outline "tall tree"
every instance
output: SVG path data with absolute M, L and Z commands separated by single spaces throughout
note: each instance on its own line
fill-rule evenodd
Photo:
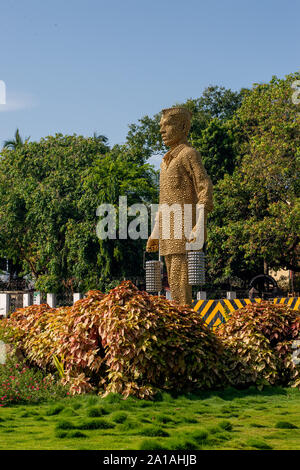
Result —
M 157 202 L 158 191 L 156 173 L 149 164 L 135 162 L 135 155 L 131 154 L 127 147 L 117 145 L 108 153 L 97 158 L 92 167 L 86 170 L 83 176 L 83 187 L 84 191 L 79 202 L 81 209 L 88 214 L 90 206 L 95 208 L 91 216 L 91 222 L 95 225 L 94 215 L 96 208 L 102 204 L 110 204 L 114 207 L 116 215 L 116 239 L 98 239 L 97 263 L 100 268 L 97 284 L 102 290 L 106 290 L 113 280 L 126 278 L 144 276 L 143 267 L 143 253 L 146 239 L 131 240 L 129 236 L 121 240 L 119 236 L 120 221 L 119 200 L 120 196 L 126 197 L 128 207 L 134 204 L 141 203 L 150 209 L 150 204 Z M 87 275 L 79 270 L 88 266 L 83 262 L 78 262 L 85 257 L 85 244 L 81 241 L 86 232 L 85 227 L 87 220 L 82 221 L 83 227 L 75 221 L 69 224 L 68 238 L 70 242 L 69 262 L 73 266 L 76 260 L 76 276 L 82 279 Z M 135 217 L 127 214 L 128 225 Z M 148 216 L 144 223 L 148 224 Z M 81 232 L 80 237 L 75 234 Z
M 4 148 L 12 150 L 16 150 L 17 148 L 21 147 L 26 143 L 29 141 L 30 137 L 27 137 L 24 142 L 21 136 L 18 128 L 17 127 L 15 134 L 14 139 L 8 140 L 5 141 L 3 147 Z
M 42 139 L 38 142 L 27 143 L 12 150 L 4 149 L 0 163 L 0 254 L 22 264 L 24 274 L 30 273 L 36 282 L 36 288 L 50 292 L 58 292 L 64 288 L 85 290 L 93 288 L 104 288 L 112 279 L 138 275 L 142 269 L 142 254 L 144 242 L 133 243 L 129 240 L 98 240 L 96 233 L 97 218 L 96 209 L 102 203 L 113 203 L 117 208 L 119 195 L 128 195 L 128 204 L 135 202 L 152 202 L 157 192 L 155 185 L 155 174 L 149 165 L 138 164 L 126 146 L 116 146 L 111 150 L 106 144 L 106 139 L 102 138 L 75 136 L 65 136 L 59 134 Z M 128 262 L 129 255 L 132 262 Z
M 232 120 L 223 121 L 217 118 L 212 118 L 199 135 L 193 134 L 191 139 L 193 147 L 199 151 L 201 155 L 203 163 L 214 184 L 215 184 L 227 174 L 232 174 L 239 160 L 237 144 L 237 140 L 232 123 Z
M 289 75 L 284 79 L 273 78 L 269 83 L 255 85 L 244 99 L 233 120 L 232 125 L 237 136 L 241 161 L 232 176 L 228 175 L 215 186 L 215 209 L 210 220 L 208 247 L 210 255 L 210 276 L 218 282 L 236 276 L 245 281 L 254 273 L 262 272 L 264 260 L 271 268 L 284 268 L 300 271 L 298 255 L 299 251 L 300 215 L 299 182 L 300 145 L 300 118 L 299 107 L 292 102 L 292 85 L 299 77 L 299 73 Z

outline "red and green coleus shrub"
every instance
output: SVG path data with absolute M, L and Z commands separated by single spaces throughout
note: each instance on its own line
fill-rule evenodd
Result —
M 281 304 L 276 305 L 270 302 L 262 302 L 257 304 L 253 303 L 233 313 L 227 322 L 217 330 L 217 335 L 222 341 L 225 349 L 224 356 L 224 371 L 229 382 L 234 386 L 254 384 L 260 386 L 267 385 L 300 386 L 300 368 L 293 363 L 292 356 L 292 344 L 300 335 L 300 321 L 299 312 Z
M 102 379 L 107 392 L 122 393 L 126 396 L 132 393 L 142 397 L 152 393 L 153 388 L 172 389 L 182 390 L 187 387 L 194 387 L 209 389 L 217 386 L 220 382 L 220 370 L 219 361 L 222 351 L 221 343 L 203 322 L 198 313 L 188 307 L 180 307 L 174 303 L 170 302 L 163 297 L 153 296 L 145 292 L 140 292 L 131 282 L 125 282 L 113 290 L 100 302 L 101 316 L 99 332 L 105 352 L 105 359 L 108 374 Z
M 98 291 L 90 291 L 85 298 L 76 302 L 74 306 L 52 309 L 48 305 L 33 306 L 17 310 L 8 320 L 4 320 L 0 326 L 2 336 L 16 345 L 30 361 L 42 368 L 52 369 L 56 358 L 60 361 L 64 372 L 62 382 L 70 385 L 72 393 L 80 393 L 92 390 L 97 376 L 98 383 L 107 393 L 112 392 L 121 393 L 125 396 L 132 394 L 142 398 L 153 395 L 156 389 L 173 389 L 182 390 L 188 387 L 208 389 L 213 388 L 222 382 L 220 360 L 222 353 L 221 341 L 207 327 L 195 311 L 186 307 L 180 307 L 162 297 L 153 296 L 139 290 L 129 281 L 125 281 L 106 295 Z
M 46 304 L 17 310 L 11 317 L 0 322 L 0 338 L 15 344 L 33 364 L 50 371 L 59 366 L 63 384 L 68 384 L 72 393 L 82 393 L 98 388 L 107 393 L 112 392 L 144 398 L 152 396 L 156 389 L 172 389 L 181 390 L 194 388 L 211 389 L 229 384 L 239 386 L 272 384 L 300 386 L 299 367 L 292 362 L 292 344 L 300 332 L 300 319 L 298 313 L 283 305 L 274 305 L 270 303 L 252 304 L 236 312 L 214 334 L 204 323 L 197 312 L 187 307 L 180 307 L 162 297 L 153 296 L 139 290 L 128 280 L 105 295 L 98 291 L 90 291 L 85 298 L 76 302 L 74 306 L 52 309 Z

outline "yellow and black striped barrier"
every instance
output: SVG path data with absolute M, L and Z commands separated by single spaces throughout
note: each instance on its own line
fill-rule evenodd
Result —
M 217 300 L 202 300 L 194 301 L 193 307 L 195 311 L 199 312 L 201 317 L 209 327 L 215 329 L 222 323 L 226 322 L 228 318 L 228 311 L 231 313 L 238 309 L 242 308 L 246 305 L 253 303 L 259 303 L 263 300 L 260 298 L 255 298 L 253 299 L 237 299 L 229 300 L 225 299 Z M 295 310 L 300 310 L 300 297 L 289 297 L 287 298 L 275 298 L 271 301 L 275 304 L 282 304 L 287 305 L 291 308 Z

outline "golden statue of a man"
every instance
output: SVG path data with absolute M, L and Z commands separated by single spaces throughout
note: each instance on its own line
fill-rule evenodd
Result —
M 188 283 L 187 255 L 186 257 L 187 242 L 193 242 L 198 239 L 197 231 L 204 230 L 204 241 L 206 237 L 206 227 L 199 225 L 197 215 L 197 205 L 204 207 L 204 225 L 206 225 L 206 217 L 208 212 L 212 210 L 212 183 L 202 163 L 200 154 L 190 146 L 187 140 L 191 124 L 191 113 L 187 108 L 176 107 L 163 110 L 160 125 L 160 129 L 163 141 L 170 149 L 162 159 L 160 175 L 160 192 L 158 216 L 153 230 L 148 240 L 146 248 L 148 252 L 160 251 L 160 255 L 164 256 L 166 265 L 172 300 L 182 305 L 187 304 L 192 306 L 192 288 Z M 164 236 L 162 218 L 162 207 L 170 207 L 174 205 L 184 212 L 188 204 L 191 210 L 191 230 L 190 235 L 186 236 L 185 218 L 177 217 L 176 211 L 169 213 L 169 222 L 170 228 L 168 237 Z M 176 232 L 175 225 L 179 218 L 181 222 L 181 229 Z

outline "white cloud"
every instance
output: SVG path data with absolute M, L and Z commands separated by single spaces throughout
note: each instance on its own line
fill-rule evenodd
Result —
M 16 92 L 9 92 L 9 90 L 6 90 L 6 104 L 0 104 L 0 112 L 5 112 L 16 111 L 24 109 L 28 109 L 33 107 L 37 105 L 37 102 L 34 96 L 29 94 L 22 93 Z

